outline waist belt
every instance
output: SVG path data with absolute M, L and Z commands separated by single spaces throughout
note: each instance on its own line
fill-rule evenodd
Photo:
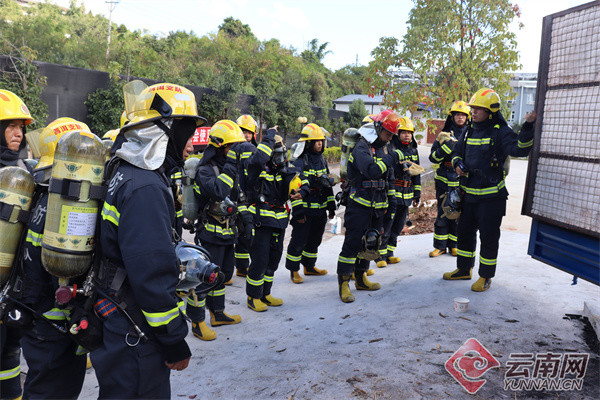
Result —
M 408 187 L 412 186 L 412 182 L 408 180 L 395 180 L 395 185 L 397 186 L 404 187 Z
M 442 165 L 448 167 L 452 167 L 452 162 L 443 162 Z
M 362 186 L 363 188 L 384 189 L 386 188 L 386 181 L 381 179 L 377 180 L 368 180 L 362 181 Z

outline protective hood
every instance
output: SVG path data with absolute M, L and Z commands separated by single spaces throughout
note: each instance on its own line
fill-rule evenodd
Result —
M 369 123 L 362 126 L 358 129 L 358 133 L 366 140 L 371 144 L 374 143 L 378 136 L 373 123 Z
M 116 152 L 116 156 L 140 168 L 148 170 L 155 170 L 162 166 L 164 162 L 167 150 L 169 139 L 165 131 L 152 122 L 150 123 L 141 125 L 128 130 L 123 134 L 126 140 Z M 161 121 L 170 129 L 173 121 L 171 118 L 163 118 Z

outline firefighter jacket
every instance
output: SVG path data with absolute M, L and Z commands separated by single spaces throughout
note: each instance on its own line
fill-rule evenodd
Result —
M 294 161 L 293 165 L 300 173 L 300 177 L 302 180 L 302 186 L 300 190 L 302 194 L 302 198 L 291 202 L 293 208 L 294 218 L 300 219 L 306 216 L 312 216 L 321 214 L 325 210 L 335 211 L 336 206 L 332 186 L 328 183 L 329 175 L 329 169 L 326 161 L 321 153 L 307 152 Z
M 184 305 L 175 294 L 175 289 L 178 282 L 179 270 L 172 230 L 175 223 L 175 208 L 169 180 L 164 173 L 173 169 L 161 167 L 157 170 L 144 170 L 121 160 L 108 179 L 108 185 L 106 197 L 102 207 L 99 238 L 106 263 L 118 269 L 124 269 L 127 277 L 123 296 L 132 300 L 135 304 L 128 303 L 127 308 L 142 314 L 148 326 L 142 329 L 150 329 L 147 333 L 161 345 L 166 360 L 181 360 L 189 356 L 189 349 L 185 341 L 188 330 L 183 314 L 180 310 Z M 127 328 L 117 324 L 123 319 L 111 319 L 109 315 L 105 323 L 105 328 L 120 334 Z M 103 289 L 110 294 L 115 292 L 110 288 L 111 282 L 106 278 Z M 116 298 L 121 299 L 119 291 Z
M 508 194 L 505 184 L 506 173 L 503 167 L 505 161 L 508 156 L 522 157 L 527 156 L 533 145 L 534 124 L 525 121 L 518 136 L 505 123 L 497 123 L 493 120 L 489 120 L 482 123 L 473 123 L 465 135 L 456 144 L 454 148 L 454 155 L 452 160 L 454 168 L 461 159 L 467 169 L 468 177 L 460 177 L 460 187 L 465 191 L 465 202 L 476 202 L 499 198 L 506 199 Z
M 174 199 L 174 202 L 176 214 L 175 230 L 181 239 L 183 228 L 183 223 L 182 196 L 182 171 L 179 167 L 171 171 L 170 178 L 170 184 Z
M 452 151 L 458 140 L 460 140 L 464 135 L 468 128 L 468 125 L 461 127 L 456 126 L 452 121 L 448 127 L 444 127 L 443 131 L 452 132 L 456 140 L 457 141 L 450 140 L 441 144 L 436 140 L 432 145 L 429 159 L 432 163 L 440 165 L 435 172 L 435 185 L 438 190 L 444 192 L 453 187 L 459 187 L 458 177 L 452 164 Z
M 262 142 L 257 146 L 257 150 L 248 161 L 247 168 L 248 187 L 251 188 L 248 194 L 248 199 L 249 205 L 248 209 L 253 216 L 255 226 L 262 226 L 280 229 L 285 229 L 288 224 L 289 212 L 286 206 L 286 203 L 289 197 L 289 184 L 291 180 L 296 174 L 295 169 L 284 168 L 280 170 L 272 170 L 267 165 L 273 151 L 275 130 L 270 128 L 263 137 Z
M 398 137 L 394 136 L 392 140 L 392 145 L 399 154 L 399 162 L 394 164 L 394 187 L 397 205 L 410 206 L 413 200 L 420 200 L 421 194 L 421 179 L 420 175 L 411 176 L 409 172 L 404 170 L 410 165 L 402 161 L 410 161 L 419 165 L 418 145 L 414 139 L 409 143 L 406 144 L 399 141 Z
M 213 146 L 209 146 L 205 151 L 196 174 L 194 186 L 194 194 L 199 199 L 201 219 L 197 237 L 200 241 L 220 245 L 231 245 L 235 243 L 237 232 L 237 228 L 235 224 L 235 211 L 230 215 L 224 215 L 216 210 L 221 202 L 227 198 L 233 202 L 237 202 L 239 193 L 238 186 L 238 161 L 237 146 L 232 146 L 226 156 L 221 155 Z
M 254 219 L 253 214 L 249 212 L 248 194 L 250 189 L 247 182 L 248 180 L 248 173 L 247 168 L 249 161 L 257 150 L 254 139 L 252 142 L 243 142 L 238 145 L 235 150 L 239 158 L 238 169 L 239 189 L 242 194 L 238 203 L 238 226 L 240 230 L 239 234 L 245 236 L 247 240 L 253 235 Z
M 349 204 L 353 202 L 364 207 L 373 208 L 377 215 L 384 214 L 385 209 L 391 213 L 395 212 L 396 204 L 396 199 L 394 187 L 394 180 L 393 165 L 398 162 L 400 152 L 393 152 L 387 145 L 382 143 L 378 139 L 371 145 L 362 137 L 354 148 L 348 162 L 348 180 L 350 184 Z

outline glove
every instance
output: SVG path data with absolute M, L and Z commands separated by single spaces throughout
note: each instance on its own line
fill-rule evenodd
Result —
M 409 172 L 411 176 L 414 176 L 419 175 L 425 171 L 425 169 L 419 165 L 415 163 L 410 163 L 409 167 L 404 170 Z
M 448 141 L 457 141 L 456 137 L 455 139 L 451 132 L 440 132 L 437 137 L 436 139 L 440 144 L 440 145 Z

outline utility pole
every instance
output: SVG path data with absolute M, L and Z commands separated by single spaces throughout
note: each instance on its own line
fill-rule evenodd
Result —
M 119 1 L 105 1 L 105 3 L 109 5 L 109 21 L 108 34 L 107 41 L 106 60 L 108 61 L 110 49 L 111 37 L 112 16 L 112 12 L 115 8 Z

